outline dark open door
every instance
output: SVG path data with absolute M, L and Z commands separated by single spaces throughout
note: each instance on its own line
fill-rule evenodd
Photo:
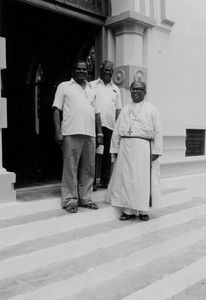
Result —
M 4 130 L 3 141 L 3 155 L 4 165 L 7 170 L 15 172 L 17 176 L 17 180 L 16 187 L 44 184 L 59 181 L 61 177 L 62 163 L 61 150 L 55 145 L 54 138 L 54 130 L 52 114 L 52 105 L 57 84 L 62 81 L 70 79 L 72 63 L 78 58 L 82 58 L 86 59 L 90 51 L 95 44 L 95 38 L 99 35 L 101 28 L 96 26 L 26 4 L 16 1 L 5 1 L 3 3 L 3 34 L 7 40 L 7 68 L 3 73 L 3 96 L 7 97 L 8 107 L 8 128 Z

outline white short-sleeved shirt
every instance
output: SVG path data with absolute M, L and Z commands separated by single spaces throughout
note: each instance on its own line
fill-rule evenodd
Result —
M 105 85 L 103 81 L 99 78 L 96 80 L 91 82 L 92 85 L 96 92 L 96 99 L 100 109 L 102 126 L 106 127 L 112 130 L 114 129 L 114 127 L 116 119 L 116 110 L 122 108 L 121 97 L 119 88 L 111 81 L 109 84 Z
M 63 111 L 63 119 L 61 125 L 61 129 L 62 135 L 71 135 L 80 134 L 87 135 L 95 137 L 95 114 L 101 112 L 96 102 L 96 94 L 90 83 L 86 81 L 86 86 L 84 90 L 73 78 L 69 81 L 63 82 L 59 84 L 56 91 L 55 98 L 52 106 L 57 108 Z

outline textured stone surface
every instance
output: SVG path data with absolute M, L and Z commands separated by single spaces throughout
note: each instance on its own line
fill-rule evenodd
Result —
M 67 259 L 60 261 L 57 255 L 54 262 L 44 267 L 39 267 L 28 272 L 0 280 L 0 300 L 15 299 L 19 295 L 18 300 L 30 299 L 35 300 L 49 300 L 53 299 L 74 300 L 119 300 L 164 279 L 190 265 L 206 255 L 206 237 L 203 233 L 206 227 L 206 212 L 198 216 L 195 211 L 200 211 L 205 205 L 205 199 L 194 197 L 191 201 L 169 206 L 153 212 L 149 222 L 142 222 L 138 219 L 120 223 L 117 216 L 111 220 L 88 226 L 85 224 L 78 228 L 39 238 L 32 239 L 13 246 L 0 248 L 0 263 L 15 258 L 20 258 L 32 254 L 34 261 L 38 252 L 45 249 L 49 251 L 54 247 L 69 243 L 75 243 L 85 239 L 85 248 L 79 257 L 70 259 L 69 254 Z M 23 216 L 8 220 L 0 221 L 1 230 L 18 225 L 25 226 L 31 222 L 38 224 L 41 220 L 60 218 L 68 214 L 62 210 L 52 210 L 52 211 Z M 203 279 L 175 296 L 175 287 L 172 300 L 204 300 L 205 280 Z M 118 234 L 117 238 L 111 241 L 112 246 L 96 247 L 100 241 L 95 238 L 103 234 L 104 240 L 114 229 Z M 57 298 L 48 286 L 57 286 L 63 283 L 63 288 L 76 290 L 75 294 L 69 297 L 60 291 Z M 91 238 L 95 250 L 86 255 L 88 245 L 86 241 Z M 130 238 L 124 237 L 127 228 L 128 232 L 138 230 L 136 237 Z M 117 271 L 117 275 L 111 279 L 107 278 L 114 269 L 125 270 L 121 272 Z M 75 278 L 80 279 L 81 285 L 88 287 L 80 289 L 75 285 Z M 89 211 L 82 208 L 77 215 L 81 216 Z M 181 223 L 180 212 L 184 217 L 184 213 L 189 215 Z M 151 259 L 147 261 L 147 254 L 152 254 Z M 148 252 L 148 249 L 156 249 L 154 253 Z M 189 242 L 184 245 L 186 235 Z M 156 297 L 146 300 L 160 300 Z M 98 282 L 93 284 L 92 278 Z M 179 241 L 180 245 L 176 244 L 175 241 Z M 173 239 L 175 244 L 170 244 Z M 123 240 L 119 239 L 122 234 Z M 131 261 L 130 257 L 136 259 Z M 169 244 L 173 245 L 168 249 Z M 108 266 L 108 272 L 105 271 Z

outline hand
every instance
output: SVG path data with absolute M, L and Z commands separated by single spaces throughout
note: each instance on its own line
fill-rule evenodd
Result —
M 63 139 L 63 135 L 60 133 L 56 133 L 55 136 L 55 142 L 60 146 L 58 147 L 62 148 Z
M 116 153 L 111 153 L 111 162 L 114 163 L 116 161 L 117 157 L 118 154 Z
M 154 160 L 158 159 L 159 155 L 155 154 L 152 154 L 152 161 L 156 161 Z
M 103 136 L 97 136 L 97 143 L 98 145 L 102 145 L 103 143 Z

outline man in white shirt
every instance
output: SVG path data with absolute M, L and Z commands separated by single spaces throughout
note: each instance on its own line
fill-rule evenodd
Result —
M 71 213 L 76 213 L 78 210 L 78 205 L 92 209 L 97 209 L 98 207 L 91 199 L 93 180 L 95 172 L 95 137 L 97 131 L 97 138 L 99 143 L 102 144 L 102 131 L 101 126 L 100 111 L 96 102 L 96 94 L 90 83 L 86 81 L 87 73 L 87 64 L 83 61 L 79 61 L 74 64 L 73 77 L 70 81 L 63 82 L 58 85 L 53 103 L 54 113 L 54 121 L 56 133 L 55 136 L 56 142 L 61 146 L 62 144 L 63 156 L 63 164 L 62 187 L 61 193 L 62 199 L 62 207 Z
M 100 108 L 101 119 L 103 135 L 104 135 L 103 142 L 104 146 L 104 150 L 102 158 L 101 167 L 101 176 L 100 181 L 103 188 L 107 188 L 110 178 L 111 158 L 109 150 L 110 150 L 110 144 L 111 138 L 115 123 L 117 119 L 120 112 L 122 106 L 121 101 L 121 97 L 119 88 L 115 85 L 111 79 L 114 71 L 114 66 L 112 62 L 108 61 L 104 61 L 100 67 L 100 78 L 92 82 L 92 86 L 93 86 L 96 92 L 96 100 Z M 94 183 L 94 190 L 96 189 L 95 182 Z

